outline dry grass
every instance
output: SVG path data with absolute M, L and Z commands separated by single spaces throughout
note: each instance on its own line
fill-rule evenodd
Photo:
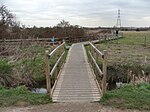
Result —
M 135 63 L 146 64 L 150 64 L 150 32 L 124 32 L 124 38 L 118 40 L 110 41 L 106 43 L 102 43 L 96 46 L 103 50 L 105 49 L 107 50 L 109 55 L 108 60 L 108 61 L 110 64 L 117 63 L 121 63 L 126 62 L 130 63 L 134 62 Z M 144 46 L 144 40 L 145 34 L 147 37 L 147 44 L 148 45 Z
M 108 52 L 108 77 L 115 76 L 117 79 L 121 77 L 124 77 L 125 81 L 127 79 L 128 75 L 134 75 L 138 77 L 137 79 L 143 75 L 150 75 L 150 32 L 124 32 L 124 38 L 117 40 L 110 41 L 95 45 L 102 50 L 106 49 Z M 145 35 L 146 37 L 146 46 L 144 42 L 145 40 Z

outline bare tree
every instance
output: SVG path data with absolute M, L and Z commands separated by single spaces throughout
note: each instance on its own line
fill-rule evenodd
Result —
M 61 28 L 67 27 L 71 26 L 70 25 L 68 21 L 62 20 L 63 21 L 59 21 L 61 22 L 56 25 L 59 27 L 63 27 Z
M 12 39 L 15 32 L 15 36 L 16 38 L 16 33 L 17 35 L 20 30 L 20 22 L 17 21 L 15 15 L 10 12 L 5 5 L 1 5 L 3 6 L 0 6 L 0 38 L 2 38 L 3 40 L 3 38 L 12 36 Z M 13 34 L 10 33 L 13 32 Z
M 0 26 L 6 25 L 7 26 L 12 26 L 16 25 L 15 19 L 15 15 L 14 15 L 11 13 L 10 12 L 6 7 L 7 6 L 2 5 L 0 8 L 0 18 L 1 16 L 0 22 Z

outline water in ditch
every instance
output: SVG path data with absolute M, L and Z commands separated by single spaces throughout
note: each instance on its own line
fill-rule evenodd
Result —
M 33 88 L 31 89 L 32 93 L 33 93 L 46 94 L 47 92 L 46 88 Z

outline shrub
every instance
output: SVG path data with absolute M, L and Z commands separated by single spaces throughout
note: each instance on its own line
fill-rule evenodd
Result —
M 7 64 L 9 63 L 5 60 L 0 60 L 0 85 L 6 86 L 10 86 L 14 83 L 13 82 L 14 79 L 12 73 L 13 75 L 13 69 L 12 71 L 13 66 L 11 64 Z

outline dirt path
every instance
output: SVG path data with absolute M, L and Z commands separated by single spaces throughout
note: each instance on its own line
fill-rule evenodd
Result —
M 0 112 L 141 112 L 141 111 L 135 110 L 123 110 L 114 108 L 106 107 L 101 106 L 99 103 L 52 103 L 54 104 L 49 104 L 36 106 L 22 107 L 10 107 L 0 108 Z M 145 111 L 143 111 L 143 112 L 147 112 Z

